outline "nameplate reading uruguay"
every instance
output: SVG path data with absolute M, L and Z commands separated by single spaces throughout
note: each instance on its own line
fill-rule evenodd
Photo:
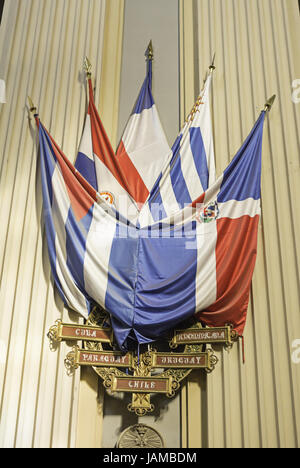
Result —
M 112 391 L 122 392 L 143 393 L 171 393 L 171 378 L 147 377 L 137 377 L 133 376 L 125 377 L 121 377 L 113 376 Z
M 175 330 L 173 338 L 170 343 L 171 347 L 176 347 L 181 344 L 190 344 L 213 343 L 231 343 L 231 330 L 229 326 L 224 327 L 204 328 L 191 328 L 183 330 Z
M 60 339 L 67 340 L 84 340 L 107 343 L 111 343 L 112 339 L 112 332 L 111 328 L 95 327 L 91 326 L 77 325 L 60 323 L 58 333 Z
M 132 357 L 129 353 L 124 355 L 120 352 L 102 351 L 93 351 L 78 349 L 76 356 L 76 364 L 81 365 L 93 366 L 98 367 L 122 367 L 131 368 L 133 363 L 132 361 Z
M 183 353 L 153 353 L 153 362 L 152 367 L 157 368 L 208 368 L 209 364 L 209 356 L 207 352 L 201 353 L 191 353 L 187 354 Z

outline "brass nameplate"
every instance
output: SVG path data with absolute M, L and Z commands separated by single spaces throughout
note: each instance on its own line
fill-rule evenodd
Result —
M 182 353 L 153 353 L 153 358 L 152 367 L 155 368 L 209 368 L 209 353 L 205 352 L 200 353 L 188 353 L 190 354 Z
M 113 335 L 111 327 L 99 327 L 83 325 L 79 325 L 62 323 L 60 320 L 57 320 L 55 325 L 51 327 L 48 334 L 49 338 L 55 341 L 68 340 L 77 340 L 92 341 L 106 343 L 111 343 L 113 339 Z
M 148 393 L 171 393 L 172 389 L 172 379 L 169 377 L 165 378 L 153 377 L 134 377 L 136 376 L 121 377 L 113 376 L 113 379 L 111 389 L 113 391 L 121 392 Z
M 65 360 L 66 364 L 71 364 L 75 369 L 79 366 L 111 367 L 120 367 L 131 368 L 133 364 L 133 359 L 132 354 L 128 353 L 124 355 L 120 352 L 110 351 L 93 351 L 82 349 L 81 350 L 78 346 L 74 346 L 72 351 L 67 355 Z
M 204 328 L 194 328 L 192 327 L 188 329 L 175 330 L 174 335 L 170 343 L 171 348 L 175 348 L 181 344 L 194 344 L 217 343 L 224 343 L 228 345 L 232 345 L 232 331 L 229 325 L 224 327 Z

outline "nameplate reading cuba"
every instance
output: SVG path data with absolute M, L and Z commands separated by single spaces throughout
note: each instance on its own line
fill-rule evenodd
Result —
M 111 328 L 95 327 L 91 326 L 75 325 L 60 323 L 58 327 L 58 338 L 65 340 L 79 340 L 100 342 L 107 343 L 111 343 L 112 339 L 112 332 Z

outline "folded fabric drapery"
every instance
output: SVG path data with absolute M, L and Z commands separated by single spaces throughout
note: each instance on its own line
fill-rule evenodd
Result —
M 96 303 L 105 308 L 111 316 L 115 336 L 121 350 L 125 350 L 134 343 L 146 343 L 161 338 L 179 323 L 194 315 L 205 324 L 217 326 L 230 322 L 241 336 L 245 324 L 250 285 L 256 257 L 257 232 L 260 208 L 261 145 L 265 112 L 263 111 L 241 148 L 220 177 L 212 183 L 202 182 L 204 171 L 198 173 L 199 193 L 196 186 L 189 190 L 189 198 L 177 203 L 176 208 L 156 218 L 143 218 L 143 208 L 140 214 L 141 221 L 133 222 L 107 200 L 91 185 L 69 161 L 38 119 L 44 211 L 48 248 L 54 280 L 65 303 L 87 318 L 92 303 Z M 192 125 L 187 131 L 183 132 L 177 145 L 179 152 L 172 162 L 165 165 L 158 184 L 159 190 L 174 190 L 174 180 L 185 179 L 190 183 L 189 174 L 178 177 L 178 166 L 175 176 L 170 175 L 178 160 L 183 161 L 187 153 L 191 153 L 193 134 Z

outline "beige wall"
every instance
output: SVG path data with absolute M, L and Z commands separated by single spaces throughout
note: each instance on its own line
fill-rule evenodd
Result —
M 26 107 L 27 95 L 31 96 L 38 107 L 43 122 L 70 158 L 74 160 L 84 118 L 86 99 L 84 74 L 80 72 L 84 56 L 88 55 L 93 65 L 93 75 L 97 76 L 96 103 L 102 106 L 109 133 L 113 138 L 116 132 L 110 124 L 111 118 L 111 108 L 116 113 L 117 106 L 112 106 L 115 80 L 110 79 L 109 86 L 106 72 L 110 70 L 114 76 L 114 59 L 120 49 L 117 45 L 116 25 L 105 20 L 105 0 L 6 0 L 0 30 L 0 75 L 6 80 L 7 104 L 0 104 L 0 277 L 1 285 L 0 348 L 0 447 L 73 447 L 76 443 L 78 404 L 81 400 L 84 389 L 92 396 L 90 427 L 94 425 L 97 390 L 93 381 L 91 386 L 86 378 L 80 387 L 80 372 L 71 377 L 66 375 L 63 360 L 69 348 L 63 343 L 54 353 L 50 351 L 46 332 L 58 317 L 72 322 L 78 320 L 77 316 L 70 316 L 53 290 L 41 216 L 42 207 L 38 157 L 35 141 L 35 125 Z M 104 100 L 100 93 L 99 81 L 101 76 L 103 35 L 111 35 L 111 25 L 116 39 L 110 41 L 103 59 L 106 64 L 102 78 L 110 104 L 106 113 Z M 119 0 L 114 0 L 109 6 L 121 12 Z M 91 443 L 99 443 L 96 435 L 90 437 Z M 79 420 L 82 415 L 79 404 Z
M 188 409 L 183 405 L 183 443 L 190 447 L 204 446 L 215 447 L 299 447 L 300 429 L 300 364 L 294 364 L 291 358 L 293 341 L 300 338 L 299 275 L 300 219 L 299 150 L 300 104 L 292 103 L 292 81 L 300 77 L 299 56 L 300 34 L 300 20 L 297 0 L 181 0 L 181 70 L 182 82 L 181 95 L 186 115 L 198 91 L 197 76 L 203 77 L 212 56 L 216 51 L 216 68 L 213 81 L 212 109 L 217 172 L 220 174 L 248 134 L 266 99 L 275 93 L 278 97 L 265 123 L 263 146 L 262 184 L 262 216 L 259 230 L 258 255 L 251 292 L 251 298 L 245 332 L 245 365 L 241 362 L 241 342 L 230 351 L 218 351 L 219 363 L 211 375 L 188 383 L 182 394 Z

